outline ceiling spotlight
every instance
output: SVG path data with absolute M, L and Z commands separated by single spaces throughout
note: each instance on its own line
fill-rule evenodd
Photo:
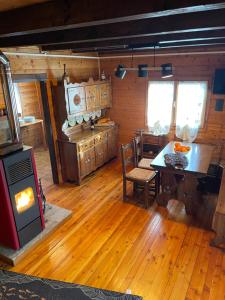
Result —
M 145 68 L 148 68 L 148 65 L 146 64 L 141 64 L 139 65 L 138 66 L 138 77 L 148 77 L 148 70 Z
M 161 67 L 161 77 L 164 78 L 168 78 L 173 76 L 173 71 L 172 64 L 170 63 L 166 63 L 168 64 L 162 64 Z
M 115 72 L 115 76 L 121 79 L 122 80 L 125 76 L 127 71 L 126 70 L 124 65 L 120 64 L 120 66 L 119 64 Z

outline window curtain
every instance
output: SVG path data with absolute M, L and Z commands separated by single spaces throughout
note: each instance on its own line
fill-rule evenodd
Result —
M 150 81 L 148 88 L 148 100 L 147 119 L 147 123 L 149 130 L 152 134 L 156 136 L 168 134 L 170 129 L 172 117 L 172 113 L 174 94 L 174 82 L 170 81 L 163 82 L 157 81 Z
M 204 116 L 203 112 L 205 108 L 206 99 L 207 95 L 207 82 L 192 82 L 179 82 L 177 92 L 176 128 L 176 136 L 184 141 L 188 142 L 192 142 L 196 139 L 199 129 L 202 124 L 202 117 Z

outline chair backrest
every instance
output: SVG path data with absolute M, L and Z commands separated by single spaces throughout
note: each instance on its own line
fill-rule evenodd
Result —
M 122 144 L 121 147 L 121 152 L 122 166 L 123 176 L 127 175 L 126 174 L 127 168 L 130 164 L 130 166 L 134 166 L 134 153 L 133 144 Z
M 138 165 L 138 163 L 142 157 L 142 144 L 141 140 L 142 140 L 141 136 L 135 136 L 132 141 L 133 141 L 134 157 L 134 164 L 136 168 Z

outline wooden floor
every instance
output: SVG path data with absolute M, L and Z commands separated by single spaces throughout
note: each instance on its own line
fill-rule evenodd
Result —
M 25 259 L 14 268 L 5 267 L 12 270 L 38 276 L 99 287 L 123 292 L 130 288 L 133 294 L 138 294 L 149 300 L 162 299 L 186 299 L 211 299 L 220 300 L 225 299 L 225 255 L 221 250 L 209 247 L 209 241 L 215 234 L 197 227 L 190 218 L 185 215 L 183 206 L 175 201 L 170 201 L 168 209 L 155 206 L 148 210 L 136 205 L 122 202 L 121 166 L 118 162 L 112 161 L 87 180 L 81 187 L 75 187 L 69 184 L 62 186 L 53 186 L 48 189 L 47 196 L 48 201 L 69 209 L 73 210 L 73 216 L 64 225 L 27 255 Z

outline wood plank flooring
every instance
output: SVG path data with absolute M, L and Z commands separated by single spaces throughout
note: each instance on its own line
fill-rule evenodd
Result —
M 82 186 L 78 187 L 69 184 L 49 187 L 46 194 L 48 202 L 73 210 L 73 216 L 65 224 L 27 255 L 23 261 L 13 268 L 5 265 L 7 269 L 42 277 L 89 285 L 123 292 L 130 288 L 133 294 L 141 295 L 145 300 L 159 300 L 163 299 L 186 300 L 195 299 L 220 300 L 225 299 L 225 253 L 220 250 L 209 246 L 209 242 L 215 233 L 199 228 L 192 219 L 186 215 L 182 204 L 175 201 L 170 201 L 168 209 L 160 208 L 155 205 L 147 211 L 139 205 L 122 202 L 122 186 L 121 167 L 118 161 L 112 161 L 86 180 Z

